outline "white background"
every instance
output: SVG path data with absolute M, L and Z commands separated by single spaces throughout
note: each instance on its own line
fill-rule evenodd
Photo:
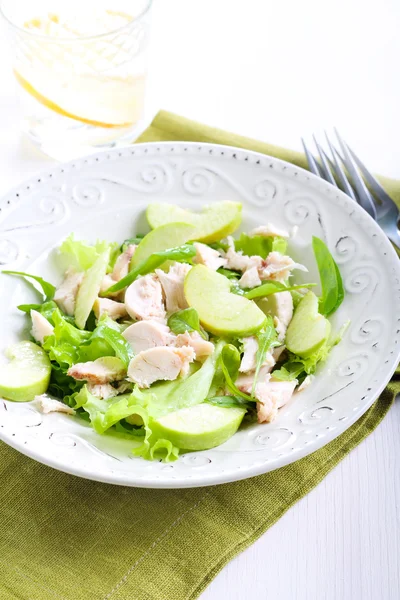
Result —
M 206 123 L 277 144 L 300 149 L 300 137 L 336 126 L 372 170 L 400 179 L 400 5 L 398 0 L 233 0 L 155 0 L 148 115 L 164 108 Z M 400 405 L 398 401 L 381 426 L 347 458 L 313 491 L 293 508 L 255 544 L 227 566 L 202 596 L 202 600 L 241 600 L 248 597 L 259 600 L 400 600 Z M 6 38 L 0 35 L 0 193 L 52 163 L 19 137 L 17 112 Z

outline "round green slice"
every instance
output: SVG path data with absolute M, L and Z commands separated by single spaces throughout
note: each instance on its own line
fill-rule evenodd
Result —
M 150 203 L 147 209 L 146 216 L 149 224 L 153 229 L 172 222 L 180 222 L 190 224 L 196 228 L 196 232 L 191 239 L 208 243 L 219 240 L 233 233 L 241 223 L 241 216 L 242 206 L 239 202 L 224 201 L 206 206 L 201 213 L 196 213 L 173 204 L 163 203 Z
M 156 437 L 167 439 L 179 448 L 187 450 L 204 450 L 215 447 L 225 442 L 236 432 L 240 425 L 246 410 L 241 408 L 223 408 L 204 403 L 170 413 L 152 422 L 151 428 Z
M 75 320 L 76 326 L 80 329 L 84 329 L 87 320 L 100 291 L 101 284 L 105 275 L 106 275 L 110 255 L 110 251 L 108 250 L 97 258 L 93 265 L 86 271 L 82 282 L 79 288 L 75 305 Z
M 306 358 L 319 350 L 328 339 L 331 331 L 331 324 L 325 317 L 318 312 L 318 297 L 311 291 L 305 295 L 296 308 L 294 315 L 287 329 L 285 341 L 288 350 L 302 358 Z
M 29 341 L 24 341 L 10 347 L 6 353 L 11 362 L 0 366 L 0 395 L 8 400 L 19 401 L 32 401 L 36 396 L 46 392 L 49 384 L 51 371 L 51 364 L 47 355 L 41 347 Z
M 251 300 L 230 292 L 230 283 L 227 278 L 202 265 L 197 265 L 190 270 L 185 279 L 184 288 L 185 297 L 190 307 L 195 308 L 198 313 L 201 324 L 208 331 L 216 335 L 240 337 L 254 333 L 261 328 L 265 320 L 265 315 L 259 307 Z

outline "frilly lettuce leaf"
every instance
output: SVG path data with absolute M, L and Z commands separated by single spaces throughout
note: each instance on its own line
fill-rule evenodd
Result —
M 111 254 L 110 263 L 113 264 L 119 252 L 118 244 L 105 241 L 97 241 L 94 245 L 90 245 L 83 241 L 74 239 L 74 234 L 72 234 L 64 240 L 59 249 L 59 254 L 64 267 L 72 267 L 78 271 L 86 271 L 91 267 L 99 256 L 109 249 Z
M 83 408 L 89 415 L 92 426 L 99 433 L 103 433 L 124 419 L 133 415 L 138 415 L 143 423 L 143 439 L 141 444 L 133 449 L 134 455 L 148 459 L 161 458 L 165 461 L 175 460 L 178 455 L 179 449 L 173 446 L 171 442 L 157 437 L 152 431 L 152 422 L 163 415 L 190 406 L 203 402 L 208 395 L 216 369 L 216 365 L 225 342 L 220 341 L 216 346 L 214 353 L 205 361 L 201 367 L 186 378 L 157 384 L 146 390 L 140 390 L 136 387 L 131 394 L 126 394 L 107 400 L 101 400 L 92 395 L 85 385 L 75 397 L 75 408 Z M 139 435 L 136 430 L 135 436 Z

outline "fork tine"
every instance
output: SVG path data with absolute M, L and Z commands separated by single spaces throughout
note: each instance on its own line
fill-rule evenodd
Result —
M 335 133 L 344 156 L 344 160 L 343 163 L 351 177 L 357 192 L 357 200 L 362 207 L 368 212 L 373 219 L 377 220 L 377 215 L 374 200 L 372 196 L 359 173 L 357 166 L 348 149 L 346 144 L 335 128 Z
M 336 181 L 335 180 L 331 172 L 327 158 L 324 152 L 320 146 L 314 135 L 313 134 L 313 139 L 319 154 L 320 159 L 322 164 L 321 165 L 321 169 L 323 172 L 323 177 L 330 183 L 336 187 L 337 187 Z
M 314 157 L 309 150 L 305 143 L 304 139 L 302 137 L 301 139 L 302 143 L 307 160 L 309 167 L 310 171 L 319 177 L 322 177 L 322 174 L 320 170 L 320 167 Z
M 345 193 L 351 197 L 352 199 L 356 201 L 356 197 L 353 189 L 339 161 L 343 159 L 342 158 L 333 145 L 330 140 L 326 132 L 325 131 L 325 136 L 331 153 L 333 158 L 334 164 L 334 170 L 340 182 Z
M 395 206 L 397 207 L 386 191 L 379 182 L 365 166 L 361 161 L 355 154 L 352 149 L 348 145 L 348 149 L 357 165 L 362 173 L 365 179 L 368 183 L 375 194 L 382 204 L 381 206 L 386 209 Z M 379 213 L 379 208 L 377 208 L 377 209 Z

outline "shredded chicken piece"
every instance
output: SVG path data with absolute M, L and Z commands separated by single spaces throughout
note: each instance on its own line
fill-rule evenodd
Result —
M 244 272 L 252 267 L 261 268 L 263 260 L 260 256 L 247 256 L 235 250 L 234 241 L 232 237 L 228 236 L 227 241 L 228 239 L 229 248 L 225 254 L 225 258 L 227 262 L 226 267 L 230 269 Z
M 213 270 L 217 270 L 222 267 L 225 267 L 227 263 L 227 259 L 222 256 L 218 250 L 212 249 L 207 245 L 199 242 L 195 242 L 194 246 L 196 250 L 196 255 L 192 262 L 197 264 L 201 264 Z
M 40 313 L 35 310 L 31 310 L 30 314 L 32 321 L 32 325 L 31 334 L 34 339 L 42 345 L 46 337 L 50 336 L 54 332 L 54 328 L 44 316 Z
M 115 285 L 116 281 L 112 278 L 111 274 L 106 274 L 103 279 L 100 288 L 100 293 L 102 294 L 106 292 L 108 297 L 119 301 L 123 301 L 124 299 L 125 294 L 125 290 L 121 290 L 116 292 L 110 293 L 106 291 L 114 285 Z
M 88 382 L 87 387 L 88 391 L 93 395 L 101 399 L 106 399 L 111 398 L 116 396 L 120 393 L 118 390 L 108 383 L 102 384 L 95 384 Z
M 175 346 L 180 347 L 188 346 L 192 347 L 195 352 L 196 360 L 203 360 L 207 357 L 213 353 L 215 348 L 213 343 L 203 339 L 200 334 L 196 331 L 192 332 L 186 332 L 177 336 Z
M 288 256 L 275 251 L 269 254 L 266 259 L 263 260 L 258 272 L 261 280 L 270 279 L 283 282 L 288 278 L 292 270 L 296 269 L 308 272 L 308 269 L 303 265 L 296 263 Z
M 79 273 L 72 269 L 67 269 L 64 279 L 61 284 L 56 290 L 54 297 L 54 300 L 61 310 L 66 314 L 70 316 L 74 316 L 76 298 L 78 291 L 83 279 L 84 273 Z
M 140 353 L 131 360 L 128 369 L 128 379 L 132 381 L 142 388 L 147 388 L 156 381 L 165 380 L 174 380 L 180 375 L 184 376 L 188 373 L 189 365 L 195 358 L 195 353 L 193 348 L 187 346 L 180 348 L 169 347 L 157 347 L 146 350 Z
M 126 374 L 126 370 L 123 366 L 122 362 L 118 359 L 113 357 L 106 357 L 83 363 L 77 363 L 68 369 L 67 374 L 77 380 L 85 380 L 93 384 L 105 384 L 114 381 L 118 381 L 124 378 Z
M 127 246 L 124 252 L 122 252 L 116 261 L 111 276 L 114 281 L 119 281 L 128 274 L 130 262 L 137 248 L 137 244 L 131 244 Z
M 249 236 L 277 237 L 288 238 L 290 237 L 288 231 L 280 229 L 276 227 L 270 223 L 265 224 L 267 225 L 260 226 L 256 228 L 249 232 Z
M 239 369 L 240 372 L 246 373 L 252 371 L 256 368 L 256 354 L 258 350 L 258 343 L 257 339 L 253 336 L 248 336 L 250 337 L 243 338 L 242 342 L 244 347 L 244 351 Z
M 293 394 L 297 381 L 270 381 L 266 383 L 257 383 L 255 391 L 255 396 L 257 400 L 257 419 L 259 423 L 268 423 L 274 420 L 279 409 L 289 401 Z
M 253 266 L 246 270 L 243 274 L 238 283 L 241 288 L 243 289 L 247 288 L 250 289 L 261 285 L 261 280 L 259 276 L 257 267 Z
M 150 319 L 165 322 L 166 314 L 163 299 L 161 283 L 156 276 L 149 274 L 135 280 L 128 288 L 125 295 L 125 303 L 126 309 L 130 316 L 135 319 L 144 320 Z
M 171 332 L 168 326 L 153 320 L 148 320 L 146 321 L 139 321 L 126 328 L 122 334 L 131 346 L 135 354 L 138 354 L 143 351 L 154 347 L 171 345 L 175 341 L 175 337 Z
M 45 394 L 35 396 L 34 402 L 37 407 L 42 413 L 47 414 L 53 412 L 59 412 L 68 414 L 75 415 L 75 410 L 63 403 L 55 399 L 51 398 Z
M 179 263 L 177 262 L 172 265 L 167 273 L 166 273 L 160 269 L 156 269 L 155 272 L 161 284 L 164 293 L 167 312 L 172 313 L 188 307 L 188 305 L 184 293 L 184 281 L 187 274 L 192 267 L 185 263 Z
M 98 321 L 103 314 L 107 314 L 111 319 L 116 320 L 129 316 L 124 303 L 118 302 L 108 298 L 97 298 L 93 306 L 93 310 Z

